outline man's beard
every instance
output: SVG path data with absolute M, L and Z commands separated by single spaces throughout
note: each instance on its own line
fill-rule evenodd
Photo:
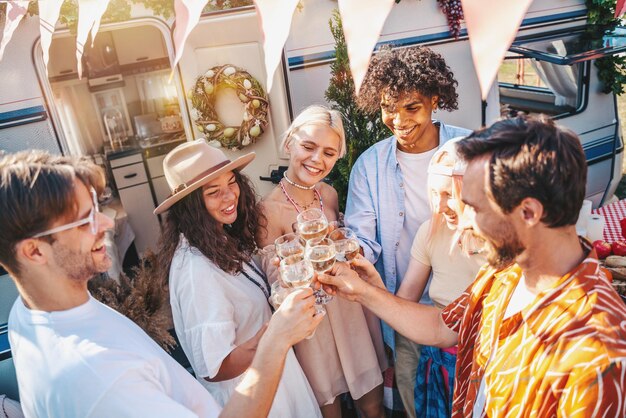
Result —
M 516 233 L 509 230 L 504 234 L 504 227 L 502 233 L 498 235 L 503 236 L 503 240 L 502 244 L 495 244 L 490 240 L 486 240 L 485 247 L 487 251 L 487 262 L 493 267 L 499 270 L 503 269 L 515 263 L 517 256 L 523 252 L 525 248 Z
M 107 257 L 99 263 L 95 263 L 91 252 L 83 252 L 71 249 L 57 241 L 53 245 L 55 248 L 55 263 L 63 268 L 68 278 L 75 282 L 88 281 L 98 273 L 106 271 L 111 265 L 111 260 Z M 98 237 L 99 241 L 102 237 Z

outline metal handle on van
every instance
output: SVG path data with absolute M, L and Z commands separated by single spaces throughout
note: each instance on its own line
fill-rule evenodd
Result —
M 126 179 L 130 179 L 135 177 L 139 174 L 135 173 L 131 173 L 131 174 L 124 175 L 123 177 Z

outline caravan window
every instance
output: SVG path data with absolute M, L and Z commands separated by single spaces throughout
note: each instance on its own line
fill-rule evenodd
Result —
M 511 54 L 504 62 L 498 71 L 498 82 L 500 98 L 501 114 L 505 116 L 513 116 L 520 112 L 529 113 L 542 113 L 554 116 L 563 116 L 574 113 L 581 108 L 583 99 L 582 88 L 584 84 L 584 64 L 560 65 L 532 58 L 525 58 L 520 55 Z
M 502 115 L 514 115 L 519 112 L 530 113 L 544 113 L 557 117 L 567 116 L 583 109 L 585 104 L 591 61 L 606 56 L 626 52 L 626 28 L 618 27 L 611 29 L 590 25 L 571 30 L 540 36 L 532 36 L 519 39 L 510 47 L 504 62 L 499 71 L 498 76 L 501 110 Z

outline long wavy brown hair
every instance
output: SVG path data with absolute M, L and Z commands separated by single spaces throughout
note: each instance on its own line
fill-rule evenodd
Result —
M 233 224 L 221 226 L 208 212 L 205 206 L 201 188 L 199 188 L 172 206 L 168 212 L 158 246 L 158 255 L 161 266 L 159 273 L 164 280 L 168 280 L 172 260 L 180 239 L 180 234 L 183 234 L 191 246 L 196 248 L 207 258 L 224 271 L 233 274 L 241 271 L 243 261 L 249 261 L 256 248 L 254 234 L 264 216 L 257 205 L 256 193 L 252 184 L 248 177 L 234 169 L 235 177 L 240 189 L 237 210 L 237 218 Z

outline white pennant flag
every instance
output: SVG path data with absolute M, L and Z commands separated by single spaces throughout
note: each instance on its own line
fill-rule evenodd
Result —
M 18 25 L 26 13 L 28 8 L 29 1 L 25 0 L 15 0 L 7 2 L 6 13 L 6 18 L 4 27 L 2 40 L 0 44 L 0 60 L 2 59 L 5 49 Z
M 254 0 L 259 14 L 261 30 L 264 36 L 263 44 L 265 65 L 267 81 L 266 82 L 268 93 L 272 87 L 273 77 L 278 66 L 281 60 L 281 54 L 290 31 L 291 23 L 293 15 L 299 0 Z
M 394 0 L 378 0 L 366 2 L 362 0 L 339 0 L 338 4 L 341 17 L 348 54 L 350 67 L 355 86 L 355 93 L 358 94 L 369 65 L 372 52 L 378 40 L 386 19 L 391 9 L 394 4 Z
M 171 78 L 175 68 L 182 56 L 186 40 L 193 29 L 198 23 L 203 9 L 207 3 L 208 0 L 175 0 L 174 6 L 175 6 L 176 23 L 173 35 L 174 45 L 176 54 L 172 66 Z
M 76 53 L 78 74 L 79 78 L 82 78 L 82 56 L 84 52 L 84 48 L 89 34 L 91 31 L 92 46 L 99 28 L 101 18 L 108 6 L 109 0 L 78 0 L 78 20 Z
M 48 72 L 49 50 L 56 23 L 59 17 L 61 6 L 64 0 L 39 0 L 38 2 L 40 25 L 40 33 L 41 45 L 46 73 Z
M 483 101 L 485 100 L 507 50 L 513 42 L 528 8 L 533 0 L 516 0 L 512 1 L 496 0 L 462 0 L 463 11 L 475 68 L 478 78 Z

